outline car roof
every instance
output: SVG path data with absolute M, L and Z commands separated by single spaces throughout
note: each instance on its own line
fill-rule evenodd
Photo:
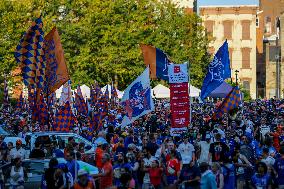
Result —
M 28 135 L 45 136 L 43 135 L 71 135 L 69 136 L 75 135 L 79 135 L 77 133 L 73 133 L 63 132 L 51 131 L 47 131 L 49 132 L 38 132 L 28 133 Z
M 15 134 L 4 126 L 1 126 L 0 129 L 0 135 L 7 136 L 17 136 Z

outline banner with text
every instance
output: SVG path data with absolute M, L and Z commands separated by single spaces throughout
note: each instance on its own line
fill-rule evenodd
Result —
M 185 64 L 172 64 L 168 65 L 168 71 L 169 79 L 169 83 L 188 83 L 188 72 L 187 63 L 183 63 Z
M 189 110 L 190 112 L 189 104 L 188 83 L 176 83 L 174 84 L 170 84 L 170 106 L 172 118 L 171 123 L 172 121 L 171 134 L 174 135 L 179 135 L 182 133 L 187 131 L 187 128 L 189 124 Z

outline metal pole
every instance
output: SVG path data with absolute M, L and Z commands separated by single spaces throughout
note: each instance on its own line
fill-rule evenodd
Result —
M 235 71 L 236 81 L 236 85 L 238 85 L 238 72 L 240 71 L 236 70 Z
M 280 54 L 279 49 L 280 49 L 278 45 L 279 41 L 280 27 L 280 20 L 279 18 L 277 19 L 276 30 L 276 57 L 275 56 L 276 60 L 276 98 L 280 98 L 280 89 L 281 91 L 280 84 L 280 64 L 279 57 L 280 59 L 279 52 Z
M 188 64 L 188 86 L 189 84 L 188 89 L 189 99 L 190 103 L 189 118 L 190 124 L 190 128 L 192 126 L 192 122 L 191 124 L 192 120 L 192 101 L 190 93 L 191 80 L 190 79 L 190 65 L 189 60 L 187 64 Z
M 276 55 L 276 98 L 280 98 L 280 66 L 279 59 L 278 44 L 278 36 L 276 36 L 276 52 L 277 50 Z

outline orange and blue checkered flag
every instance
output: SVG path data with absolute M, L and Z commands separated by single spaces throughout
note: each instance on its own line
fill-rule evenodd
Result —
M 77 110 L 79 115 L 82 115 L 87 116 L 88 114 L 88 108 L 86 103 L 83 97 L 75 92 L 75 107 Z
M 29 109 L 31 112 L 34 106 L 34 103 L 35 99 L 34 101 L 35 95 L 35 91 L 33 89 L 29 88 L 28 89 L 28 99 Z
M 98 100 L 100 93 L 101 90 L 100 87 L 96 81 L 95 80 L 95 84 L 93 86 L 92 84 L 90 97 L 91 99 L 91 106 L 93 107 L 97 105 L 99 98 Z
M 39 99 L 37 104 L 37 108 L 38 114 L 37 112 L 38 118 L 38 120 L 41 125 L 41 126 L 46 125 L 48 125 L 49 119 L 48 107 L 46 102 L 45 101 L 43 94 L 41 93 L 39 97 Z
M 53 129 L 55 131 L 61 131 L 68 132 L 70 128 L 72 128 L 74 126 L 75 122 L 75 118 L 72 112 L 72 110 L 69 101 L 67 101 L 64 106 L 60 107 L 60 109 L 56 114 L 54 118 L 54 122 Z
M 43 25 L 41 18 L 37 18 L 33 23 L 32 21 L 32 26 L 28 30 L 23 36 L 19 44 L 16 49 L 15 54 L 16 61 L 20 64 L 22 72 L 23 80 L 24 84 L 29 87 L 34 88 L 43 88 L 45 80 L 45 75 L 44 46 L 44 33 L 42 29 Z
M 222 103 L 218 108 L 214 114 L 213 117 L 213 119 L 218 119 L 222 118 L 222 117 L 224 113 L 228 113 L 232 110 L 238 108 L 238 107 L 241 103 L 241 95 L 240 90 L 238 86 L 235 86 L 227 96 Z
M 23 97 L 23 93 L 22 91 L 18 100 L 17 99 L 16 110 L 22 110 L 23 108 L 24 102 Z

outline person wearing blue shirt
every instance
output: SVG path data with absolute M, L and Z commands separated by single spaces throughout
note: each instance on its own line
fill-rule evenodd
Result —
M 125 139 L 124 142 L 124 146 L 127 150 L 128 145 L 132 143 L 134 143 L 134 133 L 132 129 L 129 129 L 128 131 L 128 135 Z
M 232 137 L 230 132 L 226 132 L 226 138 L 224 142 L 226 143 L 229 148 L 229 154 L 228 155 L 232 156 L 235 149 L 235 141 L 233 137 Z
M 209 170 L 209 166 L 206 162 L 202 162 L 199 167 L 200 168 L 201 176 L 200 189 L 217 189 L 216 177 L 215 176 L 211 170 Z
M 234 163 L 233 165 L 229 156 L 228 158 L 224 158 L 223 165 L 222 164 L 222 169 L 224 177 L 224 188 L 222 189 L 230 189 L 235 188 L 235 168 Z
M 280 158 L 276 159 L 276 160 L 273 167 L 274 167 L 274 169 L 277 174 L 276 182 L 277 182 L 279 189 L 284 189 L 284 147 L 281 147 L 279 151 L 279 152 L 281 156 Z
M 114 183 L 116 186 L 120 186 L 121 185 L 120 178 L 123 173 L 130 171 L 132 171 L 132 167 L 131 164 L 128 163 L 124 161 L 124 154 L 122 153 L 118 153 L 117 156 L 117 164 L 113 166 L 114 174 Z
M 68 170 L 72 175 L 72 176 L 75 181 L 76 177 L 75 176 L 77 175 L 78 171 L 80 168 L 80 166 L 76 160 L 75 162 L 75 153 L 73 152 L 67 152 L 66 155 L 66 161 L 67 161 L 66 163 Z
M 252 187 L 258 189 L 270 189 L 272 187 L 271 182 L 271 178 L 267 172 L 267 168 L 266 164 L 262 162 L 258 162 L 256 165 L 256 172 L 252 177 L 251 179 Z
M 52 156 L 58 158 L 64 158 L 64 154 L 62 150 L 58 149 L 58 146 L 57 141 L 53 141 L 51 144 L 52 152 Z

